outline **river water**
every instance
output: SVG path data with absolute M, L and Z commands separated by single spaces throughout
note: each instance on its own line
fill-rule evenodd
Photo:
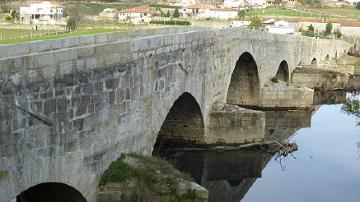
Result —
M 266 112 L 267 119 L 266 128 L 268 136 L 273 135 L 296 142 L 300 149 L 287 157 L 278 157 L 267 152 L 256 150 L 246 150 L 219 152 L 214 151 L 178 152 L 169 155 L 170 161 L 181 170 L 190 173 L 196 182 L 209 189 L 209 201 L 233 202 L 231 201 L 251 202 L 360 202 L 360 152 L 357 144 L 360 140 L 360 127 L 356 127 L 356 118 L 341 111 L 342 104 L 318 105 L 314 111 L 279 112 Z

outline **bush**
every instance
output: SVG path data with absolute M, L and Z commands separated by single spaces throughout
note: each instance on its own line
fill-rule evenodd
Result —
M 305 36 L 314 37 L 315 36 L 314 27 L 313 28 L 312 23 L 308 28 L 308 30 L 302 32 L 302 35 Z
M 326 36 L 331 34 L 333 27 L 331 23 L 327 23 L 326 26 L 324 34 Z
M 342 36 L 342 34 L 339 28 L 337 28 L 334 32 L 334 34 L 337 38 L 341 38 Z
M 170 25 L 180 25 L 187 26 L 185 25 L 190 25 L 192 24 L 188 21 L 179 21 L 167 20 L 169 21 L 161 20 L 152 20 L 151 19 L 150 24 L 155 24 Z
M 260 29 L 264 27 L 264 25 L 262 23 L 262 18 L 260 16 L 256 15 L 250 17 L 250 22 L 251 20 L 249 27 L 253 29 Z
M 12 21 L 13 20 L 11 16 L 10 15 L 6 15 L 5 18 L 6 21 Z
M 72 16 L 71 16 L 67 19 L 67 23 L 66 27 L 68 31 L 69 30 L 72 31 L 76 29 L 76 23 L 77 25 L 76 20 L 76 18 Z
M 358 9 L 360 9 L 360 2 L 357 2 L 356 7 Z
M 278 83 L 278 78 L 276 77 L 272 77 L 271 80 L 273 83 Z
M 173 14 L 173 18 L 179 18 L 180 16 L 179 10 L 180 9 L 176 8 Z
M 245 17 L 246 12 L 243 10 L 239 10 L 237 14 L 238 17 L 242 19 L 243 18 Z
M 171 15 L 169 9 L 166 14 L 166 17 L 170 17 Z

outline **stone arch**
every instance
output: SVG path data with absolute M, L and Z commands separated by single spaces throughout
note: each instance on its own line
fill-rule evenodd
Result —
M 328 63 L 330 61 L 330 57 L 328 53 L 325 58 L 325 59 Z
M 276 78 L 279 80 L 281 80 L 285 82 L 289 82 L 289 73 L 288 64 L 284 59 L 280 64 L 278 70 L 276 74 Z
M 69 202 L 67 201 L 76 202 L 86 202 L 86 200 L 82 194 L 79 191 L 72 187 L 66 184 L 62 183 L 46 182 L 48 183 L 42 183 L 29 188 L 26 190 L 20 193 L 16 198 L 16 202 L 50 202 L 48 201 L 55 202 Z
M 185 92 L 174 102 L 167 115 L 161 127 L 153 150 L 153 154 L 158 152 L 159 150 L 170 146 L 177 145 L 177 146 L 187 144 L 187 146 L 194 144 L 202 144 L 204 140 L 204 122 L 203 117 L 200 106 L 194 97 L 189 93 Z
M 316 58 L 313 58 L 311 62 L 311 66 L 316 67 L 317 67 L 317 63 L 318 65 L 317 60 Z
M 259 103 L 260 95 L 260 82 L 258 72 L 258 68 L 256 63 L 252 55 L 248 52 L 244 52 L 239 58 L 236 64 L 235 68 L 232 73 L 230 82 L 227 93 L 227 104 L 233 104 L 241 106 L 255 106 Z

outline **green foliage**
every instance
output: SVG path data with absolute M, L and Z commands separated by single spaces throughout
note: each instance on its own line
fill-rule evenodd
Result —
M 132 168 L 131 168 L 126 164 L 124 162 L 125 157 L 123 154 L 120 158 L 115 161 L 111 163 L 110 168 L 105 171 L 100 180 L 100 185 L 104 185 L 109 182 L 122 182 L 126 180 L 128 178 L 134 175 Z
M 333 28 L 332 23 L 328 23 L 326 25 L 325 32 L 324 33 L 326 37 L 328 35 L 331 34 Z
M 240 18 L 244 18 L 246 14 L 246 11 L 244 10 L 239 10 L 237 14 L 238 17 Z
M 171 15 L 169 10 L 167 10 L 166 17 L 170 17 Z
M 6 21 L 12 21 L 12 17 L 10 15 L 6 15 L 5 18 Z
M 250 18 L 250 23 L 249 27 L 253 29 L 259 29 L 264 28 L 264 25 L 262 23 L 262 18 L 260 16 L 256 15 L 252 16 Z
M 183 26 L 190 25 L 192 24 L 188 21 L 184 21 L 168 20 L 152 20 L 151 19 L 150 24 L 155 24 L 170 25 L 181 25 Z
M 309 25 L 308 30 L 314 32 L 314 28 L 312 24 L 310 24 L 310 27 Z
M 5 171 L 0 170 L 0 181 L 1 181 L 9 174 Z
M 178 8 L 178 9 L 182 7 L 180 6 L 175 6 L 164 4 L 149 4 L 149 7 L 164 8 L 176 8 L 174 9 Z
M 75 17 L 77 20 L 80 16 L 80 7 L 79 3 L 71 3 L 66 5 L 64 10 L 65 10 L 66 13 L 64 14 L 72 17 Z
M 66 26 L 67 30 L 74 31 L 72 30 L 76 30 L 77 25 L 77 21 L 75 17 L 71 16 L 67 19 Z
M 2 13 L 8 13 L 10 9 L 7 5 L 0 5 L 0 9 Z
M 352 93 L 353 96 L 357 96 L 357 98 L 355 97 L 351 97 L 347 99 L 347 100 L 342 107 L 342 112 L 349 115 L 354 115 L 358 120 L 360 120 L 360 101 L 358 97 L 359 95 L 358 91 L 357 93 Z M 359 121 L 357 123 L 360 127 L 360 121 Z
M 314 37 L 315 36 L 314 27 L 313 28 L 312 23 L 305 32 L 304 30 L 302 33 L 303 37 L 304 36 Z
M 358 9 L 360 9 L 360 2 L 357 2 L 356 7 Z
M 342 34 L 339 28 L 338 28 L 334 30 L 334 35 L 335 33 L 336 38 L 341 38 L 342 36 Z
M 271 80 L 273 83 L 278 83 L 278 78 L 276 77 L 272 77 Z
M 173 18 L 179 18 L 180 17 L 180 13 L 178 8 L 176 8 L 173 14 Z

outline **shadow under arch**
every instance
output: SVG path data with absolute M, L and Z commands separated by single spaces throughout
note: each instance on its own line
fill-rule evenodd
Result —
M 316 58 L 313 58 L 311 62 L 311 66 L 316 67 L 317 67 L 318 63 Z
M 278 70 L 276 74 L 276 78 L 279 80 L 286 82 L 289 82 L 289 73 L 288 64 L 284 59 L 280 64 Z
M 252 55 L 248 52 L 244 52 L 239 58 L 234 69 L 232 73 L 230 82 L 227 93 L 227 104 L 233 104 L 241 106 L 257 106 L 259 102 L 260 98 L 260 82 L 258 72 L 258 68 L 256 63 Z
M 72 187 L 63 183 L 59 183 L 50 182 L 46 183 L 42 183 L 29 188 L 26 190 L 20 193 L 16 198 L 16 202 L 86 202 L 86 200 L 82 194 L 79 191 Z
M 174 102 L 167 115 L 161 127 L 157 137 L 155 145 L 154 145 L 152 154 L 156 155 L 162 150 L 174 146 L 180 146 L 185 145 L 188 147 L 192 145 L 198 144 L 202 144 L 204 141 L 204 122 L 202 113 L 199 105 L 194 97 L 189 93 L 185 92 Z

